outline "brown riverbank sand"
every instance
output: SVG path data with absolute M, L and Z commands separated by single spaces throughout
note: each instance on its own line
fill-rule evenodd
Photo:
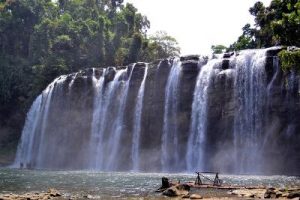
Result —
M 58 191 L 54 189 L 50 189 L 46 192 L 33 192 L 22 194 L 12 194 L 14 193 L 6 194 L 0 194 L 0 200 L 41 200 L 54 199 L 59 199 L 59 197 L 62 197 L 62 194 Z

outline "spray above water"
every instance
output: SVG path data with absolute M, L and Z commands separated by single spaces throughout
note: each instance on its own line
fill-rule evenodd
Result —
M 146 65 L 144 71 L 144 76 L 140 87 L 138 91 L 138 95 L 136 99 L 136 103 L 134 111 L 134 127 L 133 132 L 132 147 L 131 154 L 133 166 L 132 169 L 134 171 L 139 171 L 140 167 L 139 168 L 140 156 L 140 144 L 141 126 L 142 114 L 143 104 L 145 89 L 145 84 L 148 72 L 148 65 Z
M 127 73 L 127 69 L 123 69 L 117 71 L 113 80 L 108 83 L 107 87 L 104 92 L 102 91 L 104 88 L 103 84 L 106 73 L 103 73 L 103 81 L 98 92 L 96 96 L 97 98 L 95 101 L 96 110 L 94 107 L 94 112 L 93 116 L 94 116 L 92 124 L 92 132 L 93 130 L 92 136 L 96 137 L 96 141 L 90 141 L 95 145 L 91 148 L 96 150 L 95 154 L 89 155 L 93 158 L 89 159 L 95 163 L 90 167 L 97 169 L 105 170 L 107 165 L 111 165 L 105 158 L 111 157 L 111 148 L 118 148 L 115 146 L 109 146 L 113 144 L 108 145 L 106 136 L 109 132 L 109 137 L 113 137 L 110 135 L 114 133 L 111 132 L 111 124 L 114 120 L 120 123 L 120 119 L 118 115 L 120 111 L 116 113 L 112 112 L 118 110 L 118 108 L 112 109 L 115 105 L 113 104 L 119 105 L 119 110 L 122 109 L 120 105 L 120 101 L 124 99 L 118 97 L 118 91 L 119 87 L 122 87 L 122 82 L 119 80 L 123 74 Z M 110 148 L 110 150 L 107 149 Z
M 208 105 L 208 90 L 212 83 L 212 78 L 214 67 L 218 64 L 220 64 L 220 60 L 210 60 L 207 64 L 202 67 L 197 79 L 196 85 L 194 93 L 192 108 L 191 121 L 189 137 L 188 141 L 186 158 L 187 168 L 188 171 L 206 170 L 205 167 L 206 160 L 204 155 L 209 153 L 205 151 L 206 147 L 207 121 L 208 115 L 207 117 Z
M 92 169 L 96 169 L 99 168 L 99 160 L 98 158 L 100 154 L 100 148 L 97 146 L 101 145 L 102 141 L 102 136 L 104 136 L 100 133 L 100 129 L 101 117 L 103 111 L 103 107 L 102 105 L 104 100 L 103 96 L 104 92 L 104 83 L 106 71 L 106 69 L 103 69 L 101 77 L 98 80 L 95 76 L 95 69 L 93 69 L 93 85 L 95 94 L 94 94 L 93 115 L 92 122 L 91 126 L 92 126 L 91 132 L 90 147 L 89 145 L 90 150 L 87 156 L 93 155 L 97 155 L 95 159 L 91 159 L 90 162 L 91 162 L 89 167 Z
M 170 171 L 177 170 L 176 167 L 179 166 L 180 159 L 178 149 L 178 123 L 177 119 L 179 102 L 179 91 L 180 81 L 181 67 L 181 63 L 178 59 L 174 59 L 172 67 L 168 79 L 165 91 L 164 119 L 164 123 L 163 130 L 161 147 L 162 151 L 161 163 L 163 171 Z
M 16 154 L 16 158 L 15 167 L 19 167 L 21 165 L 26 165 L 23 167 L 27 167 L 30 168 L 29 163 L 31 162 L 33 153 L 33 148 L 34 138 L 37 131 L 38 123 L 38 119 L 40 118 L 41 112 L 42 99 L 42 95 L 39 95 L 33 103 L 28 113 L 27 114 L 26 120 L 22 133 L 21 141 L 18 147 L 17 153 Z
M 121 91 L 118 98 L 119 102 L 117 105 L 117 114 L 116 119 L 113 120 L 112 130 L 110 134 L 111 135 L 105 145 L 107 149 L 105 151 L 109 156 L 108 161 L 104 162 L 106 164 L 104 168 L 106 171 L 113 170 L 113 171 L 117 170 L 118 165 L 118 161 L 122 158 L 119 157 L 120 144 L 121 140 L 120 142 L 121 135 L 123 130 L 125 113 L 124 113 L 128 95 L 129 85 L 135 65 L 134 64 L 132 68 L 127 68 L 126 73 L 130 73 L 129 77 L 121 87 Z
M 257 51 L 253 50 L 243 51 L 236 61 L 236 67 L 235 95 L 237 106 L 234 122 L 234 131 L 235 161 L 234 159 L 235 172 L 240 173 L 247 173 L 260 172 L 262 164 L 262 154 L 261 150 L 263 147 L 262 145 L 266 113 L 267 87 L 265 67 L 266 55 L 267 50 L 261 50 Z

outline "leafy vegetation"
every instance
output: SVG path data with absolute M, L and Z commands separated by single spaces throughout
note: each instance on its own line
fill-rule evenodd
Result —
M 214 55 L 215 54 L 220 54 L 225 52 L 227 48 L 226 46 L 222 45 L 213 45 L 212 44 L 211 49 Z
M 233 51 L 245 49 L 252 49 L 257 48 L 270 47 L 276 45 L 296 46 L 300 46 L 300 1 L 296 0 L 272 0 L 269 6 L 267 7 L 260 1 L 256 2 L 249 10 L 250 14 L 254 16 L 255 24 L 253 28 L 250 24 L 246 24 L 242 29 L 243 32 L 241 36 L 238 37 L 237 41 L 232 44 L 228 47 L 226 51 Z
M 147 31 L 150 26 L 149 20 L 144 16 L 131 4 L 124 4 L 122 0 L 0 0 L 0 128 L 1 138 L 8 138 L 4 135 L 18 139 L 24 122 L 26 112 L 35 97 L 56 77 L 60 75 L 77 71 L 84 68 L 123 65 L 138 61 L 151 61 L 164 57 L 172 56 L 179 53 L 179 49 L 176 40 L 166 34 L 160 35 L 156 38 L 149 38 Z M 0 149 L 10 148 L 11 139 L 3 139 L 0 143 Z
M 292 46 L 290 45 L 300 46 L 300 0 L 272 0 L 269 6 L 265 7 L 262 2 L 258 2 L 254 4 L 254 6 L 249 9 L 250 14 L 255 17 L 255 26 L 251 28 L 250 24 L 246 24 L 243 28 L 243 34 L 239 37 L 237 41 L 232 44 L 227 50 L 237 50 L 253 48 L 257 48 L 268 47 L 276 45 L 283 45 Z
M 92 67 L 99 67 L 115 65 L 124 65 L 141 60 L 149 61 L 164 57 L 172 56 L 180 53 L 176 40 L 165 33 L 149 38 L 146 33 L 150 26 L 149 20 L 144 16 L 131 4 L 124 5 L 123 0 L 60 0 L 56 1 L 46 0 L 0 0 L 0 7 L 0 85 L 0 103 L 4 107 L 8 104 L 20 105 L 19 99 L 29 99 L 29 102 L 56 77 L 62 74 L 73 72 L 83 68 Z
M 284 71 L 287 71 L 293 69 L 297 70 L 299 73 L 300 69 L 300 50 L 292 51 L 291 51 L 284 50 L 280 52 L 279 55 L 281 63 L 281 66 Z
M 180 53 L 180 49 L 176 40 L 176 39 L 168 35 L 167 34 L 165 31 L 159 31 L 154 34 L 155 35 L 150 36 L 150 40 L 153 45 L 154 45 L 154 49 L 156 49 L 156 52 L 157 56 L 160 55 L 163 57 L 174 56 L 178 56 Z

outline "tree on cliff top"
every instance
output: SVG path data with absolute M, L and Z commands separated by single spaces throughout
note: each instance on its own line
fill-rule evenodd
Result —
M 169 35 L 164 31 L 157 31 L 156 33 L 150 36 L 150 41 L 156 44 L 158 48 L 157 49 L 158 57 L 162 58 L 164 57 L 175 56 L 179 56 L 180 52 L 180 48 L 176 39 Z
M 59 0 L 55 1 L 47 0 L 0 0 L 0 104 L 4 107 L 10 108 L 8 105 L 24 105 L 24 98 L 29 106 L 33 98 L 57 76 L 90 67 L 102 67 L 112 65 L 124 65 L 138 61 L 151 61 L 158 58 L 172 56 L 179 53 L 176 40 L 166 35 L 162 38 L 149 39 L 146 32 L 150 27 L 150 23 L 146 16 L 142 15 L 131 3 L 124 4 L 122 0 Z
M 265 7 L 262 2 L 258 2 L 254 4 L 254 6 L 249 9 L 249 13 L 255 17 L 255 26 L 253 27 L 247 24 L 243 29 L 243 34 L 239 37 L 238 41 L 231 45 L 229 49 L 232 50 L 237 50 L 249 48 L 254 48 L 269 47 L 275 45 L 291 45 L 300 46 L 300 0 L 272 0 L 269 6 Z
M 224 53 L 227 47 L 223 45 L 213 45 L 212 44 L 211 49 L 214 55 L 215 54 L 219 54 Z

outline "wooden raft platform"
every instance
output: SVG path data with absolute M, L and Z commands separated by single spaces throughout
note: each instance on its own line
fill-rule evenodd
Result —
M 204 188 L 221 189 L 233 190 L 240 189 L 266 189 L 266 187 L 264 186 L 244 186 L 232 185 L 228 185 L 224 184 L 220 186 L 215 186 L 211 184 L 207 184 L 195 185 L 194 182 L 187 182 L 186 184 L 190 186 L 192 188 Z

